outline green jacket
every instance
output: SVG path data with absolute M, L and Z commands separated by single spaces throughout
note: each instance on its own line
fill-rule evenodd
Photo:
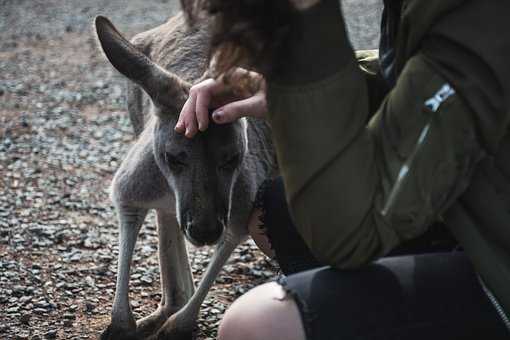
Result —
M 279 57 L 285 60 L 281 69 L 268 76 L 268 118 L 271 125 L 281 171 L 284 179 L 289 207 L 298 229 L 314 254 L 321 262 L 340 268 L 356 267 L 384 255 L 401 242 L 422 233 L 430 220 L 400 225 L 393 224 L 380 214 L 379 192 L 384 192 L 388 184 L 380 167 L 383 150 L 369 128 L 378 118 L 375 109 L 386 92 L 380 75 L 368 75 L 358 69 L 354 54 L 347 40 L 343 21 L 338 17 L 337 0 L 324 0 L 321 4 L 296 17 L 294 31 Z M 410 0 L 402 2 L 394 43 L 394 71 L 397 78 L 416 54 L 421 53 L 434 65 L 437 72 L 454 86 L 460 96 L 467 104 L 466 117 L 458 118 L 460 129 L 473 130 L 484 156 L 470 175 L 470 184 L 462 186 L 433 218 L 443 218 L 466 250 L 484 281 L 506 310 L 510 311 L 510 167 L 510 136 L 507 132 L 510 115 L 510 68 L 503 64 L 510 56 L 510 39 L 500 37 L 502 32 L 509 32 L 505 13 L 510 13 L 510 2 L 502 0 Z M 383 101 L 380 111 L 388 110 L 397 99 Z M 421 105 L 420 98 L 403 98 L 411 106 Z M 418 120 L 411 128 L 419 130 L 424 123 Z M 411 85 L 414 72 L 407 78 Z

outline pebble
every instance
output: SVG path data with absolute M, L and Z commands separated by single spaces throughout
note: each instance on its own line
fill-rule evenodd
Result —
M 63 318 L 68 320 L 72 320 L 76 319 L 76 315 L 74 314 L 69 313 L 65 313 L 63 316 Z
M 47 332 L 44 335 L 46 339 L 55 339 L 57 337 L 57 333 L 59 333 L 55 330 L 51 330 Z
M 35 314 L 46 314 L 47 312 L 47 310 L 43 308 L 34 308 L 33 311 Z
M 19 307 L 11 307 L 9 308 L 5 311 L 9 314 L 11 314 L 18 313 L 19 309 Z
M 31 317 L 29 314 L 22 314 L 22 316 L 20 318 L 20 322 L 23 324 L 28 325 L 30 321 Z
M 95 305 L 89 302 L 86 302 L 85 307 L 85 311 L 88 313 L 90 313 L 94 311 L 96 307 Z
M 140 279 L 140 281 L 146 284 L 151 284 L 153 281 L 151 277 L 147 276 L 142 276 Z

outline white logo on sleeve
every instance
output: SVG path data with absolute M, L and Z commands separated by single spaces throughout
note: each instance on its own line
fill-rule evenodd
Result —
M 431 111 L 436 112 L 444 101 L 445 101 L 450 97 L 455 94 L 455 90 L 448 84 L 446 84 L 442 86 L 442 87 L 433 97 L 429 99 L 425 102 L 425 106 L 431 110 Z

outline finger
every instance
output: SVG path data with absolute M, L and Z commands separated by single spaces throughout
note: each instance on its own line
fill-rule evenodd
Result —
M 198 131 L 196 120 L 193 118 L 186 122 L 186 127 L 185 136 L 190 139 L 194 137 Z
M 196 114 L 196 119 L 198 123 L 198 129 L 201 131 L 205 131 L 209 124 L 209 113 L 210 95 L 207 90 L 199 93 L 197 95 L 195 110 Z
M 175 131 L 179 133 L 184 133 L 185 131 L 185 127 L 183 121 L 179 119 L 174 128 Z
M 190 107 L 189 111 L 187 111 L 185 116 L 184 118 L 185 128 L 186 126 L 185 132 L 185 136 L 188 138 L 193 138 L 198 131 L 197 126 L 196 116 L 195 114 L 196 100 L 196 96 L 194 95 L 189 98 L 191 98 L 190 103 Z
M 193 100 L 192 99 L 190 95 L 186 101 L 182 108 L 177 122 L 175 127 L 174 128 L 175 131 L 179 133 L 183 133 L 186 131 L 186 127 L 185 120 L 186 122 L 186 117 L 190 115 L 190 111 L 192 107 Z
M 212 117 L 216 123 L 221 124 L 230 123 L 244 116 L 261 117 L 265 116 L 266 108 L 265 96 L 262 94 L 258 94 L 252 97 L 242 100 L 233 102 L 223 106 L 214 111 Z
M 196 97 L 197 99 L 196 94 L 192 94 L 190 97 L 190 105 L 188 109 L 184 113 L 184 124 L 186 128 L 186 132 L 184 132 L 184 135 L 189 138 L 193 138 L 196 134 L 198 132 L 197 125 L 197 119 L 195 115 Z

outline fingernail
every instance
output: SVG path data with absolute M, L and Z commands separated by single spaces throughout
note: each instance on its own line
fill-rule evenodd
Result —
M 221 111 L 217 111 L 213 113 L 213 119 L 217 121 L 221 121 L 223 118 L 223 113 L 224 115 L 223 111 L 219 110 Z

